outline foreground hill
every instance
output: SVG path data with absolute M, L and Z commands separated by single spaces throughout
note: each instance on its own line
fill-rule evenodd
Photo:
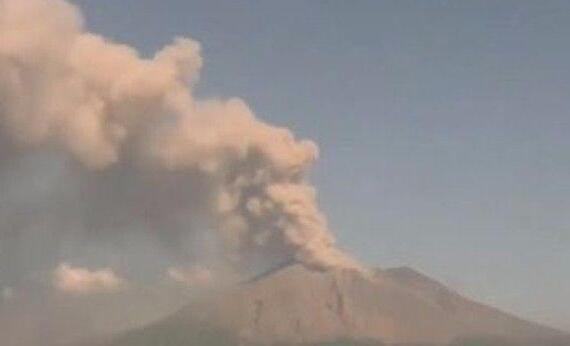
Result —
M 552 345 L 566 346 L 570 344 L 550 341 L 563 336 L 559 332 L 518 318 L 490 307 L 466 299 L 435 281 L 409 268 L 378 270 L 373 274 L 367 275 L 353 271 L 311 271 L 299 265 L 291 265 L 276 270 L 234 287 L 213 293 L 194 302 L 163 321 L 122 335 L 100 344 L 107 346 L 152 346 L 280 344 L 344 345 L 417 344 L 447 344 L 508 346 L 530 341 L 529 346 Z

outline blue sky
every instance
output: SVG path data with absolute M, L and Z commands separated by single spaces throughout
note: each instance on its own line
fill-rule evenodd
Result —
M 322 156 L 312 172 L 322 206 L 341 245 L 369 264 L 383 266 L 409 265 L 437 278 L 472 297 L 523 316 L 570 330 L 570 97 L 570 3 L 563 1 L 428 1 L 298 1 L 78 0 L 91 30 L 136 47 L 148 55 L 178 35 L 193 37 L 202 43 L 205 65 L 197 92 L 204 96 L 241 96 L 263 120 L 292 128 L 298 135 L 318 141 Z

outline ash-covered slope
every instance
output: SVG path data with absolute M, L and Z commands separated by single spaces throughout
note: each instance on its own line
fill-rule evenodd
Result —
M 446 344 L 454 340 L 475 336 L 490 336 L 521 340 L 527 339 L 543 339 L 558 335 L 557 331 L 522 320 L 492 308 L 468 300 L 446 288 L 442 285 L 408 268 L 378 270 L 373 274 L 367 275 L 354 271 L 311 271 L 300 265 L 293 265 L 278 269 L 253 280 L 198 300 L 164 321 L 116 340 L 113 346 L 140 345 L 132 340 L 148 341 L 160 335 L 169 338 L 176 334 L 176 343 L 162 343 L 168 345 L 192 345 L 201 338 L 215 337 L 210 342 L 219 341 L 264 344 L 282 343 L 287 344 L 312 343 L 339 339 L 362 340 L 378 340 L 387 343 L 427 343 Z

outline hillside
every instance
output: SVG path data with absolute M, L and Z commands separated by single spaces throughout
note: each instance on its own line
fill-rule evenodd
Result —
M 539 340 L 549 340 L 562 335 L 555 330 L 522 320 L 493 308 L 466 299 L 435 281 L 409 268 L 379 270 L 369 276 L 353 271 L 311 271 L 299 265 L 290 265 L 276 270 L 234 287 L 219 291 L 197 300 L 175 314 L 156 324 L 120 336 L 102 344 L 112 346 L 149 346 L 281 344 L 382 344 L 436 344 L 487 345 L 510 346 L 532 339 L 536 346 Z

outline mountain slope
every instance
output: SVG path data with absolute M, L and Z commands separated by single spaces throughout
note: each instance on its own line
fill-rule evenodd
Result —
M 305 344 L 344 339 L 355 340 L 379 340 L 389 343 L 423 343 L 446 344 L 456 339 L 483 336 L 506 338 L 515 340 L 532 339 L 545 339 L 559 334 L 555 330 L 522 320 L 492 308 L 468 300 L 430 279 L 408 268 L 377 270 L 372 276 L 353 271 L 335 271 L 321 272 L 308 270 L 298 264 L 279 269 L 237 286 L 201 298 L 167 319 L 159 323 L 117 338 L 110 344 L 114 346 L 141 346 L 153 339 L 155 344 L 178 346 L 206 344 L 215 345 L 244 343 L 269 344 Z

